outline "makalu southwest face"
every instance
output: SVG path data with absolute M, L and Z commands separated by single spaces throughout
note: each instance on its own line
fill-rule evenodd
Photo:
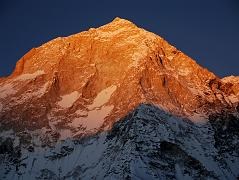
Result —
M 237 179 L 239 175 L 239 77 L 232 76 L 221 79 L 198 64 L 192 59 L 171 45 L 161 37 L 138 27 L 128 20 L 117 18 L 106 25 L 66 37 L 57 38 L 31 50 L 19 60 L 13 73 L 8 77 L 0 78 L 0 179 L 172 179 Z

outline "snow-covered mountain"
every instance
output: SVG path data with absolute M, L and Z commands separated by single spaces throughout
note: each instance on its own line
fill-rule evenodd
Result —
M 158 36 L 143 29 L 124 19 L 118 18 L 104 26 L 67 37 L 55 39 L 39 47 L 32 50 L 19 60 L 12 75 L 0 79 L 0 179 L 235 179 L 239 178 L 239 77 L 230 76 L 222 79 L 200 66 L 193 60 Z

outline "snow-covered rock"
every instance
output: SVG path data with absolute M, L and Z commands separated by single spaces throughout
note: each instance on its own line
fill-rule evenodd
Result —
M 217 122 L 221 116 L 216 117 L 212 117 L 210 122 L 203 124 L 194 124 L 187 119 L 183 119 L 174 116 L 152 105 L 142 104 L 132 112 L 122 119 L 117 122 L 110 131 L 87 137 L 83 139 L 74 139 L 70 138 L 64 141 L 60 141 L 49 147 L 43 145 L 34 146 L 35 142 L 33 135 L 31 135 L 31 141 L 27 144 L 16 147 L 5 147 L 7 138 L 5 133 L 5 140 L 1 140 L 0 150 L 5 149 L 5 153 L 1 155 L 1 179 L 33 179 L 37 178 L 42 179 L 144 179 L 236 179 L 239 175 L 239 153 L 237 147 L 239 144 L 238 137 L 239 123 L 238 119 L 230 119 L 224 133 L 230 133 L 231 140 L 229 150 L 224 142 L 225 140 L 222 134 L 218 134 L 222 127 Z M 20 149 L 20 155 L 16 157 L 10 154 Z M 231 120 L 235 121 L 237 126 L 230 126 Z M 13 152 L 8 152 L 8 148 L 13 149 Z M 11 157 L 16 158 L 11 161 Z M 9 143 L 12 140 L 8 139 Z
M 19 60 L 13 73 L 8 77 L 0 79 L 0 179 L 234 179 L 238 178 L 238 149 L 239 85 L 238 77 L 228 77 L 221 79 L 201 66 L 157 35 L 147 31 L 124 19 L 118 18 L 104 26 L 67 37 L 57 38 L 31 50 Z

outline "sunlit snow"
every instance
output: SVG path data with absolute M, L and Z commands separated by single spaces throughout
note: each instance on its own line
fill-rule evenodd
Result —
M 239 102 L 239 100 L 236 96 L 232 94 L 233 95 L 228 96 L 228 98 L 232 104 L 233 103 Z
M 45 74 L 45 72 L 41 70 L 36 71 L 35 73 L 29 74 L 23 74 L 17 77 L 15 80 L 23 81 L 28 80 L 34 79 L 39 76 Z
M 110 113 L 113 110 L 114 106 L 112 105 L 107 106 L 103 104 L 105 104 L 109 101 L 111 96 L 114 92 L 116 90 L 117 86 L 113 85 L 103 90 L 97 95 L 92 104 L 88 106 L 89 111 L 78 110 L 76 113 L 82 117 L 76 118 L 68 125 L 75 127 L 77 127 L 81 126 L 87 130 L 90 130 L 98 128 L 103 125 L 104 120 Z
M 184 76 L 186 76 L 190 74 L 191 72 L 192 71 L 188 68 L 179 68 L 178 71 L 179 75 Z
M 64 108 L 68 108 L 72 106 L 74 103 L 79 97 L 79 92 L 77 91 L 75 91 L 71 93 L 60 97 L 62 98 L 61 101 L 58 102 L 58 105 Z
M 44 84 L 39 90 L 34 93 L 33 92 L 33 96 L 40 96 L 44 95 L 44 94 L 46 91 L 49 84 L 49 82 L 48 82 Z
M 85 111 L 80 109 L 76 111 L 76 115 L 77 114 L 81 116 L 87 116 L 88 115 L 87 111 Z
M 81 126 L 85 128 L 87 129 L 85 130 L 92 130 L 98 128 L 103 125 L 104 120 L 109 114 L 113 109 L 115 107 L 112 105 L 110 106 L 104 106 L 99 109 L 95 109 L 91 111 L 89 111 L 87 117 L 82 117 L 74 119 L 69 125 L 74 127 L 78 127 Z
M 100 107 L 109 101 L 110 98 L 113 93 L 116 89 L 117 88 L 114 84 L 113 86 L 111 86 L 101 91 L 96 97 L 93 102 L 89 107 L 88 105 L 88 109 L 91 110 L 95 108 Z
M 127 29 L 125 28 L 121 28 L 113 32 L 99 31 L 98 32 L 99 37 L 104 38 L 110 38 L 115 36 L 123 32 L 127 31 Z
M 8 96 L 16 93 L 16 90 L 14 90 L 13 85 L 14 84 L 6 84 L 1 87 L 0 88 L 0 100 L 2 98 L 6 98 Z
M 16 93 L 18 91 L 14 89 L 14 81 L 22 81 L 34 79 L 38 76 L 41 75 L 45 74 L 44 71 L 36 71 L 35 73 L 31 74 L 23 74 L 19 76 L 12 81 L 12 83 L 5 84 L 1 87 L 0 88 L 0 99 L 3 98 L 5 98 Z M 39 90 L 38 92 L 40 93 Z

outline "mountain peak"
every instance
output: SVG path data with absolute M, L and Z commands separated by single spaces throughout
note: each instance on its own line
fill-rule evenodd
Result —
M 0 79 L 0 157 L 4 157 L 4 161 L 0 163 L 0 179 L 83 179 L 158 179 L 183 179 L 192 177 L 192 179 L 236 179 L 238 175 L 238 139 L 239 126 L 238 121 L 239 103 L 239 78 L 233 76 L 222 79 L 197 64 L 194 60 L 187 56 L 160 37 L 137 26 L 125 19 L 117 18 L 109 24 L 67 37 L 57 38 L 38 47 L 34 48 L 18 61 L 15 71 L 10 77 Z
M 100 27 L 94 30 L 98 30 L 98 32 L 102 32 L 101 31 L 109 33 L 114 33 L 114 34 L 121 31 L 123 32 L 124 30 L 125 32 L 139 29 L 135 24 L 128 20 L 117 17 L 115 19 L 107 24 Z
M 175 115 L 184 116 L 196 121 L 207 116 L 211 113 L 227 107 L 234 107 L 238 100 L 235 96 L 238 86 L 234 86 L 235 91 L 230 91 L 230 87 L 212 73 L 200 66 L 193 60 L 171 45 L 159 36 L 136 26 L 128 20 L 117 18 L 110 23 L 95 29 L 91 29 L 68 37 L 58 38 L 32 50 L 19 60 L 13 75 L 0 81 L 0 112 L 7 119 L 19 119 L 23 121 L 28 117 L 38 123 L 42 123 L 57 120 L 69 123 L 65 126 L 73 126 L 77 128 L 84 126 L 82 132 L 98 131 L 102 127 L 110 127 L 119 118 L 124 116 L 141 103 L 148 103 L 153 104 Z M 31 110 L 26 106 L 31 102 Z M 91 125 L 95 122 L 97 127 Z
M 130 21 L 129 20 L 118 17 L 114 18 L 114 20 L 110 23 L 108 24 L 115 24 L 113 25 L 123 26 L 127 25 L 136 26 L 135 24 Z

